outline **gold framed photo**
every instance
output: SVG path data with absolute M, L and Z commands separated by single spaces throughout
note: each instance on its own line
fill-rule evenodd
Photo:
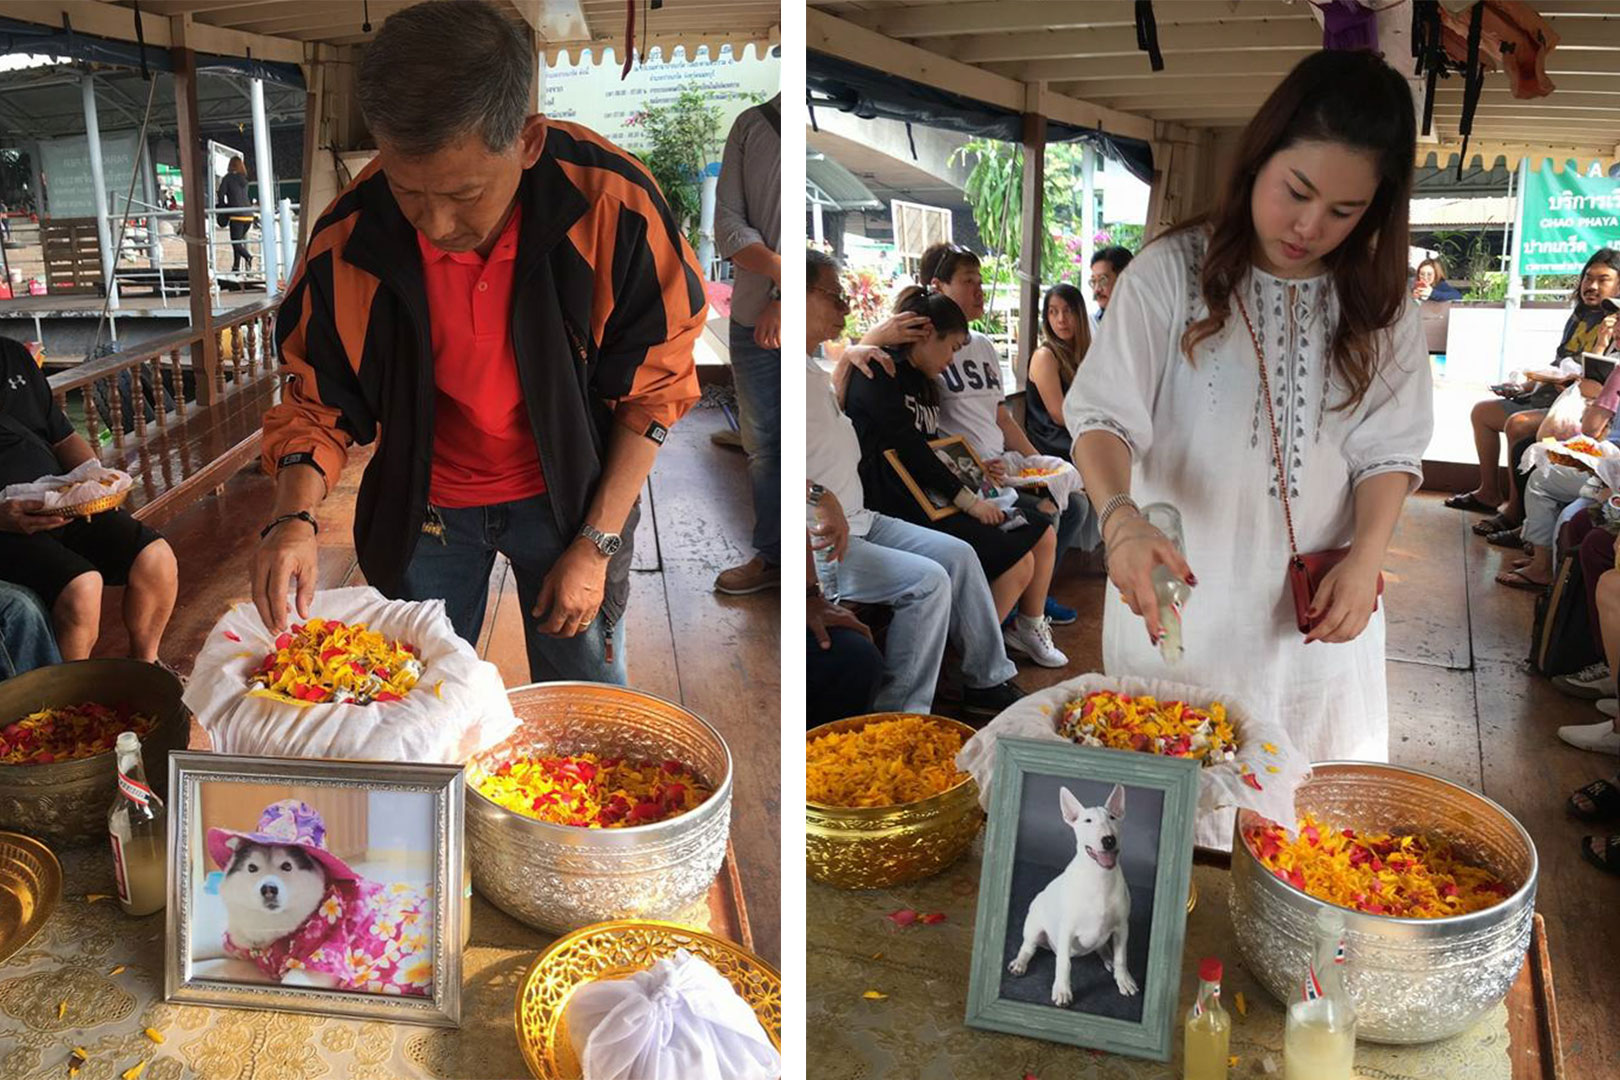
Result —
M 964 436 L 954 435 L 928 441 L 929 447 L 945 466 L 967 487 L 976 492 L 983 492 L 987 483 L 986 468 Z M 904 466 L 895 450 L 885 450 L 885 459 L 903 481 L 930 521 L 937 521 L 960 513 L 951 496 L 923 487 Z

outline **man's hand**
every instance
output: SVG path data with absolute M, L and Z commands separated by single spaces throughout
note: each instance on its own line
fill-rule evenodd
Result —
M 984 462 L 986 474 L 997 487 L 1005 485 L 1008 475 L 1007 466 L 1004 460 L 998 457 L 988 459 Z
M 255 607 L 266 628 L 276 635 L 286 630 L 288 623 L 287 598 L 289 587 L 296 581 L 296 610 L 300 618 L 308 619 L 317 583 L 318 551 L 315 530 L 307 521 L 295 518 L 282 522 L 260 542 L 255 552 L 252 573 L 252 596 Z
M 831 648 L 830 629 L 841 627 L 858 632 L 868 640 L 872 640 L 870 630 L 852 613 L 820 596 L 811 596 L 807 606 L 807 620 L 809 629 L 815 636 L 821 649 L 826 650 Z
M 1006 520 L 1006 513 L 993 502 L 981 498 L 966 508 L 965 512 L 982 524 L 993 526 L 999 526 Z
M 531 614 L 537 620 L 544 620 L 539 627 L 540 633 L 565 638 L 575 636 L 587 629 L 594 619 L 602 604 L 609 558 L 601 553 L 590 541 L 579 537 L 566 550 L 543 579 L 536 604 Z
M 754 330 L 754 341 L 761 349 L 780 349 L 781 313 L 780 301 L 772 300 L 765 307 L 758 318 Z
M 0 503 L 0 531 L 29 535 L 62 527 L 69 523 L 71 519 L 65 515 L 41 513 L 43 502 L 39 500 L 14 500 Z
M 810 543 L 813 550 L 827 552 L 827 558 L 832 561 L 840 561 L 849 548 L 849 524 L 839 501 L 829 489 L 824 491 L 815 509 L 819 524 L 809 530 L 814 539 Z
M 862 335 L 860 344 L 887 347 L 897 347 L 924 340 L 933 333 L 932 323 L 926 316 L 916 313 L 903 312 L 893 314 Z

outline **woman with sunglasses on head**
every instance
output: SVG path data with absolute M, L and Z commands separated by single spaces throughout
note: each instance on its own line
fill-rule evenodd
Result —
M 956 536 L 972 545 L 990 582 L 999 620 L 1017 608 L 1017 617 L 1004 636 L 1009 647 L 1025 653 L 1043 667 L 1062 667 L 1068 659 L 1053 643 L 1043 609 L 1055 556 L 1055 536 L 1046 521 L 1028 520 L 1010 527 L 1006 511 L 961 480 L 937 455 L 929 441 L 943 437 L 939 377 L 968 339 L 967 316 L 953 300 L 941 293 L 913 286 L 901 293 L 895 311 L 925 316 L 931 329 L 923 339 L 889 349 L 895 362 L 892 374 L 881 365 L 870 365 L 870 376 L 849 378 L 843 407 L 861 443 L 860 477 L 870 509 Z M 960 512 L 932 521 L 887 455 L 891 450 L 918 487 L 946 498 Z
M 1075 458 L 1100 514 L 1112 595 L 1103 620 L 1105 670 L 1202 685 L 1282 724 L 1307 760 L 1387 760 L 1388 720 L 1380 569 L 1405 500 L 1421 480 L 1421 459 L 1433 429 L 1430 368 L 1417 310 L 1407 299 L 1407 215 L 1414 167 L 1415 127 L 1410 88 L 1396 71 L 1369 52 L 1319 52 L 1300 62 L 1247 125 L 1219 207 L 1152 242 L 1131 264 L 1065 401 L 1066 426 L 1076 435 Z M 1155 648 L 1162 631 L 1152 574 L 1161 565 L 1194 588 L 1185 606 L 1184 658 L 1172 667 Z M 1185 526 L 1186 557 L 1136 507 L 1158 501 L 1178 506 Z M 1231 824 L 1209 816 L 1199 823 L 1200 843 L 1229 846 Z M 1292 554 L 1325 555 L 1332 550 L 1343 560 L 1309 559 L 1310 581 L 1291 573 Z M 1297 628 L 1296 595 L 1303 602 L 1309 634 Z

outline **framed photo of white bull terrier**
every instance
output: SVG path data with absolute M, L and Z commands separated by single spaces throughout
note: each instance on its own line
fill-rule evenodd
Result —
M 980 884 L 966 1020 L 967 1025 L 1159 1060 L 1169 1059 L 1180 980 L 1198 788 L 1198 764 L 1185 760 L 1042 741 L 1000 739 Z
M 460 766 L 247 757 L 206 753 L 171 754 L 168 831 L 166 999 L 175 1002 L 283 1010 L 429 1025 L 458 1026 L 461 1006 L 461 948 L 464 942 L 466 870 L 463 852 L 464 780 Z

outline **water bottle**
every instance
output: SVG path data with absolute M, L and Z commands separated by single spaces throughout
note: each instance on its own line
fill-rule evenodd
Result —
M 1183 654 L 1182 616 L 1185 605 L 1191 594 L 1191 588 L 1162 563 L 1153 567 L 1152 576 L 1161 628 L 1159 646 L 1162 658 L 1168 663 L 1178 663 Z M 1168 539 L 1185 558 L 1185 546 L 1181 514 L 1172 504 L 1157 502 L 1140 508 L 1142 516 Z

